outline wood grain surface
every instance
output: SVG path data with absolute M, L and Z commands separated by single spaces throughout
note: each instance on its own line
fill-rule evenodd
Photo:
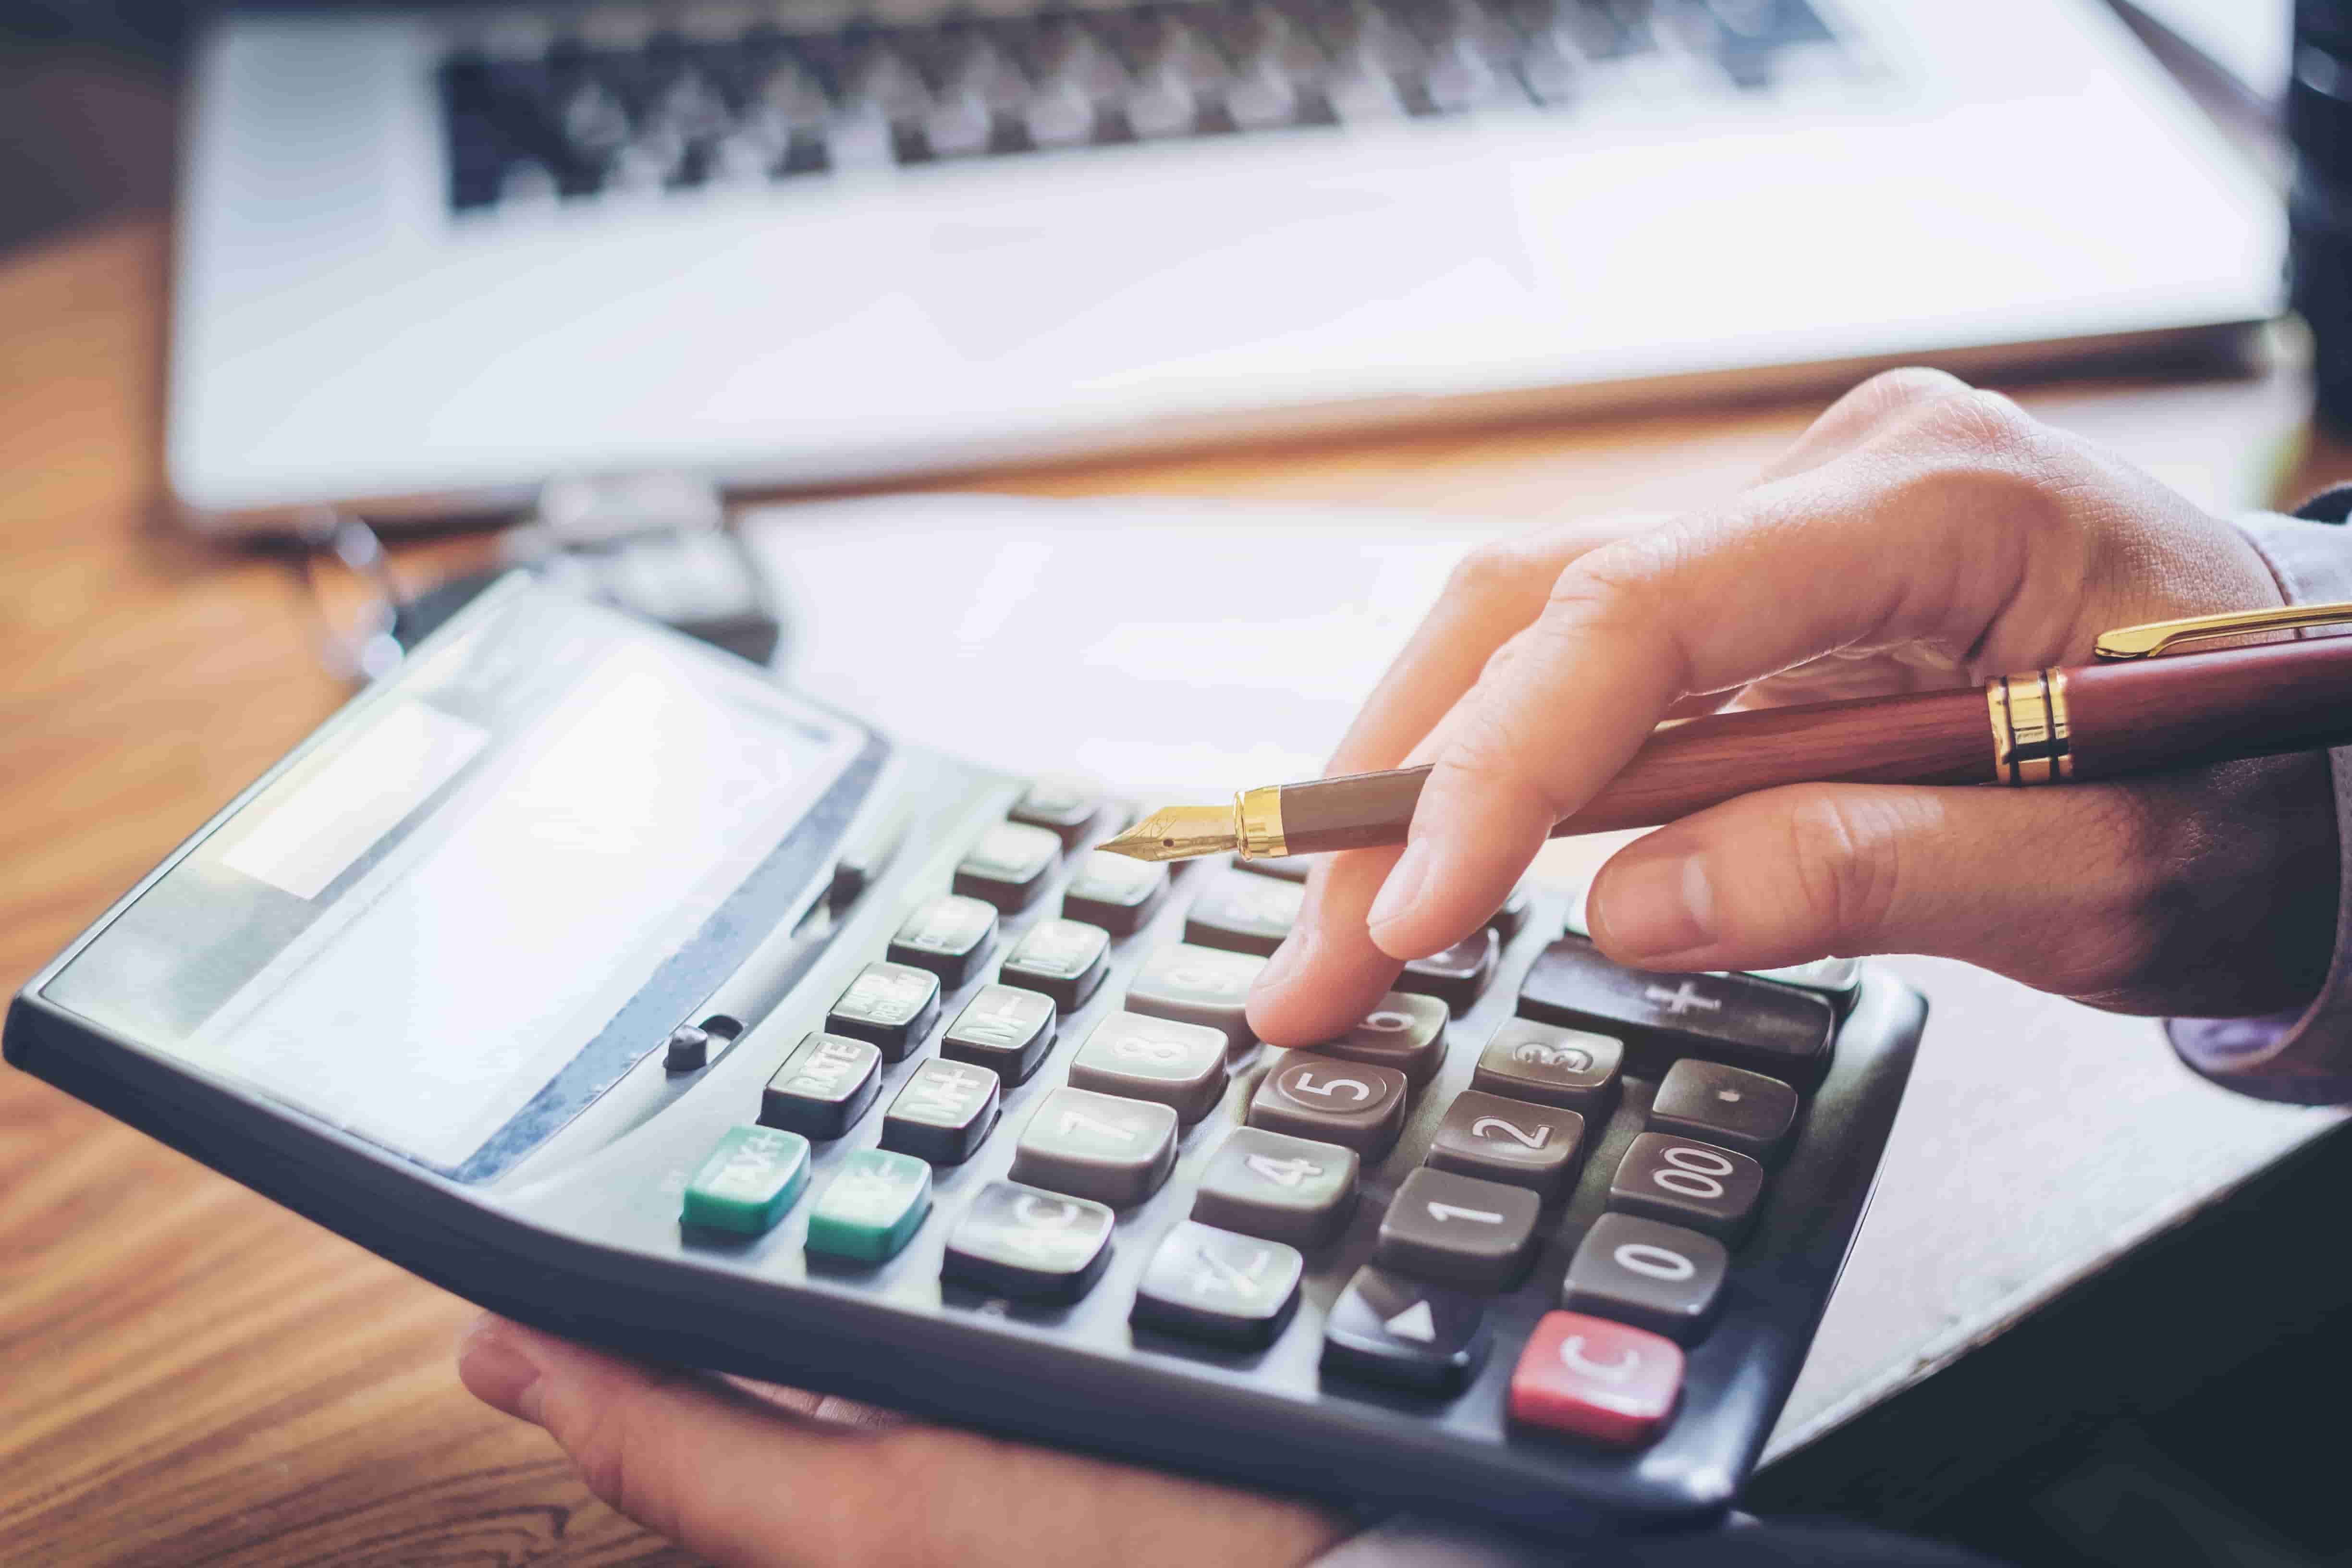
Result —
M 474 1405 L 454 1380 L 448 1346 L 470 1309 L 37 1083 L 0 1070 L 0 1560 L 9 1564 L 657 1564 L 687 1559 L 591 1500 L 541 1435 Z M 195 545 L 172 528 L 158 479 L 167 231 L 152 219 L 124 222 L 0 258 L 0 984 L 11 990 L 208 815 L 336 706 L 344 693 L 320 664 L 306 604 L 284 566 L 260 555 Z M 1503 518 L 1703 506 L 1742 481 L 1807 421 L 1811 407 L 1781 405 L 1005 475 L 988 487 L 1052 495 L 1121 491 L 1317 500 Z M 2029 402 L 2164 466 L 2231 475 L 2288 451 L 2302 397 L 2292 375 L 2225 383 L 2159 382 L 2045 389 Z M 2326 447 L 2285 461 L 2292 485 L 2341 461 Z

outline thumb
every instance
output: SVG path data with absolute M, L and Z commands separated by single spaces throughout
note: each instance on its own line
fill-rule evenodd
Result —
M 1595 941 L 1612 958 L 1647 968 L 1685 971 L 1767 968 L 1827 957 L 1910 952 L 1967 960 L 2057 994 L 2097 995 L 2131 980 L 2152 953 L 2158 857 L 2148 853 L 2145 806 L 2128 786 L 2085 784 L 2045 791 L 1808 784 L 1760 792 L 1696 814 L 1633 842 L 1606 864 L 1593 883 L 1588 917 Z

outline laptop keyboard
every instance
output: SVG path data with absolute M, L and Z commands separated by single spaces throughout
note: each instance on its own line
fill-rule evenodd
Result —
M 832 23 L 760 22 L 740 27 L 626 34 L 604 16 L 596 31 L 499 38 L 451 49 L 439 65 L 452 209 L 464 214 L 507 204 L 587 198 L 608 193 L 747 186 L 950 161 L 1517 109 L 1572 111 L 1605 93 L 1769 89 L 1784 71 L 1850 64 L 1848 48 L 1807 0 L 1181 0 L 1085 8 L 982 0 L 955 13 L 897 21 L 878 11 Z

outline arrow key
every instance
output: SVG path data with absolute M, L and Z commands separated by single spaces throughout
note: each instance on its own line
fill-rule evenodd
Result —
M 1359 1269 L 1327 1317 L 1321 1365 L 1325 1373 L 1360 1377 L 1433 1394 L 1456 1392 L 1483 1364 L 1490 1340 L 1483 1299 L 1368 1266 Z

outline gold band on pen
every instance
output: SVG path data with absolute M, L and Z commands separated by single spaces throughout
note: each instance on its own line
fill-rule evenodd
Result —
M 2071 730 L 2066 698 L 2066 679 L 2063 670 L 2052 668 L 2017 676 L 2005 676 L 1988 684 L 1987 696 L 1994 742 L 1996 774 L 1999 781 L 2017 787 L 2072 777 Z
M 1237 793 L 1235 799 L 1237 853 L 1242 859 L 1282 857 L 1288 853 L 1282 812 L 1280 786 L 1263 786 Z

